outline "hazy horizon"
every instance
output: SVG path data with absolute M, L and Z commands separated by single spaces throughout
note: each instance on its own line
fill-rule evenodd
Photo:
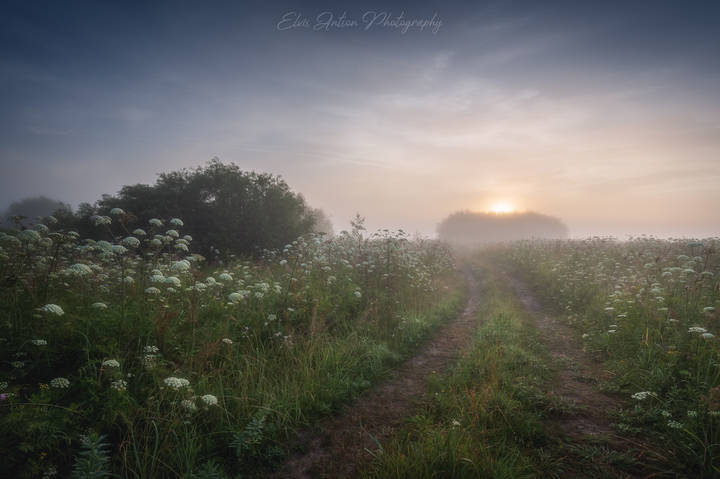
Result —
M 44 195 L 72 204 L 92 202 L 126 184 L 154 183 L 157 173 L 199 166 L 216 156 L 241 168 L 280 175 L 313 206 L 325 210 L 337 230 L 345 229 L 356 212 L 366 217 L 368 229 L 387 228 L 435 236 L 436 225 L 454 211 L 489 211 L 500 203 L 561 218 L 573 237 L 642 235 L 695 237 L 720 236 L 720 10 L 716 2 L 538 2 L 498 1 L 450 5 L 439 2 L 294 2 L 212 2 L 151 2 L 135 5 L 90 2 L 34 3 L 15 1 L 0 6 L 0 75 L 2 102 L 0 140 L 0 208 L 25 197 Z M 429 22 L 425 28 L 409 27 L 405 33 L 391 24 L 366 25 L 368 12 Z M 318 27 L 324 12 L 359 24 Z M 300 17 L 307 19 L 309 27 L 287 21 Z

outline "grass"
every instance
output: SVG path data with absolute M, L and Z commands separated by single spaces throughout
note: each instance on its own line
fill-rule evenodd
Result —
M 420 413 L 409 419 L 404 429 L 397 434 L 390 444 L 378 450 L 374 463 L 363 475 L 368 478 L 397 478 L 478 477 L 501 478 L 546 477 L 556 469 L 552 435 L 545 421 L 560 408 L 547 394 L 546 387 L 552 376 L 548 357 L 538 340 L 536 330 L 528 321 L 521 305 L 487 268 L 479 265 L 478 276 L 480 280 L 480 325 L 468 350 L 446 376 L 436 378 L 431 385 L 431 401 Z
M 331 238 L 307 237 L 251 261 L 234 259 L 220 265 L 207 265 L 197 256 L 186 252 L 193 238 L 180 238 L 177 226 L 151 226 L 148 232 L 128 232 L 122 218 L 98 223 L 108 230 L 108 242 L 83 241 L 71 232 L 56 232 L 41 223 L 30 230 L 0 235 L 0 276 L 5 284 L 0 293 L 0 390 L 0 449 L 6 452 L 4 470 L 14 477 L 72 476 L 83 477 L 253 477 L 281 459 L 295 431 L 328 414 L 382 377 L 392 365 L 415 350 L 436 327 L 456 315 L 464 301 L 464 287 L 446 249 L 436 243 L 384 232 L 366 238 L 358 230 Z
M 641 238 L 626 242 L 595 238 L 583 241 L 523 242 L 495 249 L 492 254 L 534 285 L 534 290 L 549 304 L 556 305 L 558 314 L 577 330 L 577 341 L 583 343 L 586 351 L 600 359 L 611 376 L 602 389 L 626 396 L 629 404 L 618 417 L 616 426 L 620 434 L 645 442 L 661 444 L 669 465 L 691 477 L 717 477 L 720 473 L 720 359 L 718 309 L 720 305 L 720 262 L 717 253 L 720 242 L 716 239 L 694 241 Z

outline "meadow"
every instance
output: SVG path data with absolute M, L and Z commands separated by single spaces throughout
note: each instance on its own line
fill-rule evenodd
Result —
M 5 455 L 5 470 L 13 477 L 240 478 L 266 476 L 304 448 L 298 438 L 386 379 L 402 361 L 415 355 L 461 313 L 469 296 L 461 269 L 471 269 L 479 285 L 472 337 L 445 372 L 427 377 L 427 394 L 388 439 L 366 451 L 370 460 L 358 467 L 360 477 L 622 477 L 647 473 L 660 477 L 720 477 L 718 442 L 720 411 L 719 240 L 611 239 L 519 241 L 486 247 L 463 256 L 442 243 L 385 230 L 367 235 L 361 223 L 335 236 L 309 233 L 282 247 L 246 259 L 216 250 L 214 262 L 192 252 L 194 238 L 182 233 L 183 220 L 151 218 L 146 225 L 133 225 L 122 209 L 91 218 L 107 240 L 81 239 L 77 233 L 57 228 L 50 216 L 25 229 L 0 233 L 1 312 L 0 443 Z M 595 394 L 613 398 L 606 409 L 589 414 L 588 405 L 563 395 L 564 371 L 578 366 L 559 360 L 553 333 L 577 344 L 575 361 L 598 365 L 599 377 L 583 377 Z M 612 432 L 593 436 L 568 435 L 566 426 L 579 417 L 591 422 L 603 417 Z M 566 329 L 546 329 L 548 317 Z M 618 445 L 633 444 L 632 450 L 618 450 Z M 529 308 L 529 296 L 541 306 Z
M 261 473 L 285 455 L 289 437 L 315 419 L 325 416 L 384 376 L 388 368 L 411 353 L 440 323 L 455 316 L 462 305 L 464 290 L 447 248 L 433 240 L 409 239 L 405 233 L 384 231 L 364 237 L 361 227 L 330 238 L 310 234 L 251 260 L 229 256 L 210 265 L 192 251 L 193 238 L 182 234 L 182 219 L 151 219 L 147 225 L 129 225 L 124 211 L 114 208 L 109 215 L 91 218 L 108 240 L 84 240 L 72 231 L 55 231 L 51 216 L 27 229 L 0 234 L 1 298 L 0 449 L 6 451 L 4 471 L 13 477 L 226 477 L 246 477 Z

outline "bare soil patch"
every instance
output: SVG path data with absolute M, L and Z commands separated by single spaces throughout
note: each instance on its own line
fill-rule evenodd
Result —
M 371 453 L 401 425 L 404 418 L 408 417 L 421 405 L 427 394 L 427 380 L 431 375 L 445 372 L 470 341 L 476 326 L 475 314 L 478 300 L 478 289 L 476 280 L 471 270 L 465 269 L 470 296 L 465 310 L 457 319 L 442 328 L 417 354 L 393 370 L 389 378 L 366 393 L 348 406 L 339 414 L 320 423 L 316 428 L 303 434 L 301 438 L 305 445 L 303 453 L 291 457 L 273 476 L 280 478 L 343 478 L 352 477 L 361 465 L 365 464 L 373 458 Z

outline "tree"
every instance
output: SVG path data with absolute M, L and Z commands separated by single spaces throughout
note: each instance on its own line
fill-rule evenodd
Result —
M 52 199 L 45 196 L 36 196 L 27 198 L 11 203 L 2 215 L 2 219 L 0 219 L 0 226 L 8 228 L 12 227 L 16 224 L 12 217 L 21 217 L 20 220 L 24 225 L 38 217 L 43 217 L 52 215 L 58 211 L 65 212 L 72 211 L 70 205 L 61 201 Z
M 211 251 L 217 250 L 238 254 L 252 254 L 264 248 L 270 249 L 280 247 L 313 230 L 316 220 L 315 211 L 307 206 L 302 196 L 293 192 L 281 177 L 269 174 L 241 171 L 236 164 L 224 164 L 215 157 L 206 166 L 160 174 L 154 185 L 140 184 L 125 186 L 115 196 L 105 195 L 90 210 L 86 208 L 74 226 L 78 227 L 80 223 L 89 224 L 89 216 L 96 214 L 107 215 L 112 208 L 122 208 L 126 213 L 126 221 L 145 226 L 151 218 L 181 218 L 184 222 L 183 234 L 192 234 L 194 250 L 212 258 Z
M 332 222 L 322 209 L 317 208 L 312 210 L 312 214 L 314 218 L 314 226 L 313 230 L 318 233 L 322 233 L 326 235 L 331 236 L 334 234 L 334 230 Z
M 437 231 L 440 239 L 457 245 L 472 246 L 479 244 L 535 238 L 565 238 L 568 234 L 567 226 L 558 218 L 533 212 L 497 214 L 491 213 L 477 213 L 464 211 L 451 214 L 438 225 Z

